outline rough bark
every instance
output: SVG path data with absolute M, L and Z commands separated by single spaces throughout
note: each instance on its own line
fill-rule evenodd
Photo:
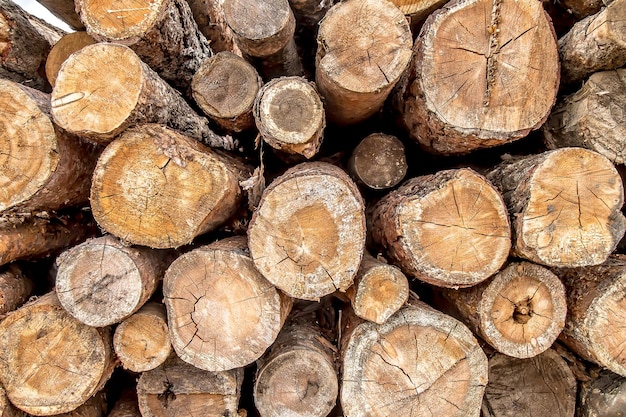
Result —
M 101 388 L 111 375 L 115 362 L 111 346 L 110 329 L 89 327 L 76 320 L 67 313 L 59 303 L 56 294 L 52 292 L 15 311 L 0 323 L 0 381 L 4 387 L 8 397 L 15 406 L 30 414 L 39 415 L 52 415 L 69 412 L 79 407 Z
M 381 133 L 374 133 L 363 139 L 355 148 L 352 153 L 348 163 L 348 167 L 352 176 L 358 184 L 377 190 L 386 189 L 394 187 L 404 179 L 408 168 L 405 152 L 405 148 L 402 142 L 394 136 L 388 135 Z
M 314 84 L 301 77 L 280 77 L 270 81 L 261 88 L 256 97 L 253 111 L 256 125 L 264 141 L 273 148 L 288 155 L 300 155 L 308 159 L 312 158 L 318 152 L 322 142 L 326 119 L 323 105 Z
M 250 253 L 258 270 L 271 282 L 292 297 L 308 300 L 316 300 L 337 290 L 344 291 L 352 284 L 363 255 L 366 233 L 364 203 L 356 186 L 345 172 L 331 164 L 318 162 L 306 162 L 292 168 L 275 180 L 265 189 L 258 208 L 253 215 L 248 230 Z
M 66 23 L 75 30 L 80 31 L 85 29 L 75 8 L 74 0 L 38 0 L 36 1 L 46 8 L 54 15 Z
M 96 42 L 86 31 L 79 31 L 66 34 L 53 46 L 48 55 L 45 65 L 45 71 L 47 79 L 51 86 L 54 87 L 58 73 L 62 65 L 70 55 L 88 45 L 96 43 Z
M 236 55 L 241 56 L 241 52 L 235 42 L 233 32 L 227 24 L 224 13 L 224 0 L 187 0 L 199 29 L 209 41 L 211 49 L 216 53 L 228 51 Z
M 577 411 L 577 417 L 624 417 L 626 414 L 626 378 L 609 371 L 603 370 L 593 380 L 584 382 L 580 384 L 579 397 L 579 405 Z
M 413 58 L 394 95 L 394 104 L 409 135 L 414 140 L 431 152 L 446 154 L 466 153 L 475 149 L 496 146 L 521 138 L 542 125 L 555 102 L 559 83 L 559 64 L 556 37 L 550 20 L 539 2 L 532 0 L 458 0 L 447 4 L 427 19 L 415 43 Z
M 411 58 L 412 36 L 408 24 L 397 7 L 385 0 L 349 0 L 338 3 L 330 9 L 320 23 L 316 61 L 316 83 L 321 94 L 324 98 L 329 119 L 338 124 L 346 125 L 361 122 L 378 111 L 405 69 Z
M 160 125 L 143 125 L 127 131 L 105 149 L 98 162 L 93 176 L 91 194 L 91 205 L 94 217 L 100 226 L 107 231 L 130 243 L 162 249 L 177 247 L 189 243 L 197 236 L 217 228 L 234 214 L 239 206 L 243 196 L 239 183 L 250 175 L 250 169 L 236 158 L 206 147 L 194 140 Z
M 180 94 L 166 83 L 153 71 L 128 47 L 117 44 L 101 43 L 85 47 L 67 60 L 58 75 L 52 95 L 52 112 L 55 122 L 65 130 L 106 144 L 130 126 L 146 123 L 160 123 L 211 146 L 233 149 L 232 138 L 219 136 L 211 130 L 207 119 L 198 115 L 185 101 Z
M 252 112 L 254 101 L 262 85 L 262 81 L 255 68 L 244 59 L 229 52 L 221 52 L 206 60 L 195 75 L 192 81 L 192 90 L 193 98 L 205 114 L 226 130 L 238 132 L 254 127 L 254 120 Z
M 418 177 L 408 180 L 399 188 L 383 197 L 373 208 L 369 216 L 370 231 L 373 241 L 383 249 L 390 260 L 402 268 L 405 273 L 436 286 L 452 288 L 473 286 L 498 271 L 507 258 L 511 245 L 510 226 L 505 204 L 497 190 L 486 179 L 469 168 L 460 169 L 441 171 L 435 174 Z
M 522 158 L 507 160 L 492 170 L 487 176 L 501 192 L 509 210 L 513 232 L 513 254 L 543 265 L 559 267 L 571 267 L 601 264 L 616 247 L 624 233 L 625 220 L 620 211 L 624 201 L 622 182 L 613 164 L 606 158 L 594 152 L 581 148 L 563 148 Z
M 443 295 L 447 302 L 443 311 L 449 311 L 499 352 L 517 358 L 528 358 L 533 357 L 547 350 L 556 340 L 564 327 L 567 312 L 565 290 L 558 277 L 543 267 L 526 262 L 511 264 L 491 278 L 476 286 L 460 290 L 444 290 Z
M 11 264 L 1 269 L 3 270 L 0 273 L 0 317 L 15 310 L 27 301 L 30 296 L 33 289 L 33 281 L 23 273 L 21 268 L 16 264 Z M 0 417 L 2 417 L 2 413 L 0 411 Z

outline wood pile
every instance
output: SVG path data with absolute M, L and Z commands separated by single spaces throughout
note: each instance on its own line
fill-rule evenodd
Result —
M 0 2 L 0 417 L 49 416 L 381 417 L 385 416 L 502 417 L 506 416 L 607 417 L 626 415 L 626 258 L 623 178 L 626 147 L 626 0 L 449 0 L 73 0 L 39 1 L 78 31 L 67 35 L 28 14 L 9 0 Z

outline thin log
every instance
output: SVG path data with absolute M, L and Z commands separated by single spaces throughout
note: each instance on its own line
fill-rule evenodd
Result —
M 358 184 L 377 190 L 392 188 L 401 182 L 404 178 L 408 169 L 404 145 L 399 139 L 394 136 L 388 135 L 381 133 L 373 133 L 365 138 L 356 146 L 351 155 L 348 164 L 348 168 L 352 176 Z
M 53 46 L 48 55 L 45 65 L 45 71 L 47 79 L 51 86 L 54 87 L 58 73 L 62 65 L 70 55 L 86 46 L 96 43 L 96 42 L 86 31 L 79 31 L 66 34 Z
M 579 405 L 577 411 L 577 417 L 623 417 L 626 409 L 626 377 L 620 376 L 610 371 L 602 370 L 597 377 L 589 381 L 580 383 L 579 398 Z
M 223 4 L 225 0 L 187 0 L 199 29 L 209 41 L 211 49 L 216 53 L 223 52 L 230 52 L 241 57 L 241 52 L 234 39 L 234 34 L 226 22 Z
M 75 8 L 74 0 L 37 0 L 37 2 L 44 6 L 47 9 L 54 15 L 69 25 L 69 26 L 77 31 L 83 31 L 85 28 Z
M 32 279 L 25 275 L 22 270 L 18 265 L 13 263 L 3 268 L 0 274 L 0 316 L 15 310 L 27 301 L 31 294 L 33 289 L 33 283 Z M 2 417 L 2 413 L 0 411 L 0 417 Z

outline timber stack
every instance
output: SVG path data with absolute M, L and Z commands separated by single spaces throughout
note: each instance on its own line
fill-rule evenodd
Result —
M 37 0 L 77 32 L 65 33 L 28 14 L 10 0 L 0 2 L 0 417 L 44 416 L 385 417 L 622 416 L 626 408 L 626 257 L 623 179 L 626 171 L 626 0 L 428 0 Z

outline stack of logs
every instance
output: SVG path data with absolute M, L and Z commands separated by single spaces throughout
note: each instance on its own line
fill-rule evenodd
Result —
M 622 172 L 626 154 L 626 6 L 626 1 L 569 0 L 556 3 L 533 0 L 157 0 L 39 0 L 78 31 L 66 34 L 27 14 L 9 0 L 0 0 L 0 397 L 0 416 L 144 416 L 379 417 L 623 416 L 626 409 L 626 261 L 618 248 L 626 227 Z

